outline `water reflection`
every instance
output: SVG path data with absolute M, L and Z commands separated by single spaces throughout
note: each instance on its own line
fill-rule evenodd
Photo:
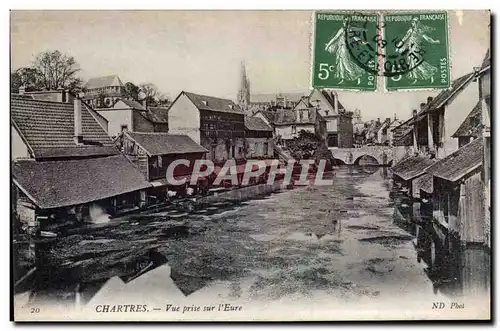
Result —
M 416 287 L 431 280 L 435 291 L 450 296 L 460 295 L 485 288 L 489 285 L 489 254 L 480 247 L 458 247 L 453 240 L 439 241 L 431 222 L 432 206 L 421 202 L 414 202 L 390 183 L 390 168 L 370 166 L 350 167 L 337 168 L 333 187 L 305 187 L 289 190 L 243 203 L 219 203 L 200 206 L 192 210 L 170 206 L 115 220 L 106 226 L 81 228 L 56 239 L 37 242 L 35 247 L 16 250 L 20 276 L 36 264 L 38 270 L 19 284 L 16 290 L 22 292 L 31 289 L 40 300 L 48 297 L 72 301 L 78 296 L 82 303 L 88 302 L 111 278 L 119 277 L 123 283 L 129 284 L 168 263 L 170 276 L 182 293 L 187 296 L 208 287 L 215 281 L 232 281 L 240 294 L 245 279 L 253 279 L 249 288 L 251 297 L 263 296 L 277 298 L 297 292 L 305 295 L 320 289 L 331 295 L 346 297 L 382 293 L 385 287 L 403 288 L 395 283 L 403 280 L 391 279 L 390 284 L 384 284 L 388 273 L 400 269 L 412 280 L 419 279 Z M 412 244 L 415 250 L 413 255 L 405 253 Z M 34 248 L 37 253 L 37 261 L 30 260 Z M 409 263 L 405 259 L 416 259 L 419 264 Z M 386 256 L 398 256 L 397 261 Z M 422 273 L 422 267 L 428 279 Z
M 415 237 L 413 243 L 417 252 L 417 263 L 423 263 L 426 274 L 432 282 L 434 293 L 440 293 L 451 298 L 474 295 L 487 295 L 490 288 L 490 254 L 488 249 L 483 245 L 470 244 L 466 245 L 461 244 L 459 240 L 448 234 L 443 241 L 436 231 L 436 225 L 432 220 L 432 206 L 431 202 L 413 201 L 404 195 L 392 194 L 395 198 L 394 223 Z

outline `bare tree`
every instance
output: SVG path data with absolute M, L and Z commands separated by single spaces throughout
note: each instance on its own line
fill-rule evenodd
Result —
M 38 54 L 31 67 L 36 71 L 37 77 L 37 84 L 39 88 L 48 90 L 60 88 L 71 89 L 75 89 L 81 87 L 82 81 L 77 76 L 77 74 L 80 70 L 79 66 L 75 60 L 74 57 L 64 54 L 57 50 Z
M 147 83 L 143 84 L 140 84 L 139 87 L 141 91 L 145 94 L 145 99 L 148 105 L 153 106 L 158 106 L 165 105 L 169 103 L 169 99 L 164 94 L 160 92 L 155 84 L 151 83 Z

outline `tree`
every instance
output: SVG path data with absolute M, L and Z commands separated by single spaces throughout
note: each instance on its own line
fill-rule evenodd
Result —
M 140 88 L 136 85 L 131 82 L 128 82 L 124 84 L 125 89 L 125 93 L 127 97 L 137 101 L 139 101 L 139 99 L 138 95 L 140 91 Z
M 18 93 L 20 86 L 24 86 L 27 91 L 39 90 L 37 79 L 38 79 L 37 74 L 35 69 L 26 67 L 15 70 L 11 75 L 11 93 Z
M 59 88 L 69 89 L 72 90 L 80 88 L 83 82 L 77 76 L 77 74 L 80 70 L 79 66 L 73 56 L 66 55 L 57 50 L 38 54 L 31 67 L 36 70 L 37 76 L 37 82 L 40 88 L 48 90 L 53 90 Z
M 31 65 L 27 67 L 20 68 L 11 73 L 11 91 L 17 92 L 20 86 L 25 86 L 27 91 L 48 90 L 52 90 L 60 88 L 68 89 L 73 91 L 81 89 L 82 81 L 76 76 L 80 69 L 73 56 L 66 55 L 57 50 L 54 51 L 39 53 Z
M 141 91 L 145 94 L 145 98 L 147 105 L 154 106 L 159 106 L 166 105 L 170 103 L 170 100 L 164 94 L 160 92 L 155 84 L 151 83 L 147 83 L 143 84 L 140 84 L 139 87 Z
M 317 137 L 314 133 L 303 130 L 299 130 L 298 136 L 287 142 L 287 148 L 292 156 L 295 160 L 310 159 L 314 159 L 317 163 L 323 159 L 327 162 L 326 166 L 326 170 L 330 170 L 331 167 L 334 163 L 333 155 L 328 149 L 325 142 Z

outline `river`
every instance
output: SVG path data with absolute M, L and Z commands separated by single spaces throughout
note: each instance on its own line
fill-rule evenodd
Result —
M 207 208 L 176 218 L 178 232 L 168 236 L 162 223 L 166 216 L 153 217 L 146 215 L 142 218 L 135 217 L 121 223 L 115 232 L 102 229 L 89 235 L 73 235 L 59 240 L 46 254 L 61 254 L 91 244 L 94 239 L 108 249 L 107 243 L 122 241 L 138 251 L 149 245 L 153 245 L 154 251 L 165 257 L 176 285 L 184 296 L 215 298 L 240 302 L 263 302 L 326 299 L 352 303 L 389 301 L 395 298 L 455 298 L 461 295 L 468 282 L 475 282 L 474 287 L 489 283 L 489 269 L 482 263 L 490 256 L 481 248 L 471 248 L 458 257 L 468 256 L 468 263 L 448 264 L 446 269 L 440 268 L 449 258 L 439 258 L 440 252 L 433 251 L 434 257 L 430 260 L 424 231 L 416 232 L 416 226 L 394 216 L 405 214 L 405 200 L 391 194 L 390 170 L 386 168 L 341 167 L 335 170 L 334 186 L 298 187 L 262 198 L 228 206 Z M 118 247 L 110 250 L 99 263 L 92 264 L 92 254 L 81 257 L 80 267 L 62 276 L 38 276 L 38 284 L 44 283 L 35 299 L 70 297 L 76 283 L 86 303 L 118 269 L 117 263 L 106 258 L 116 253 L 118 257 L 112 259 L 124 259 L 129 253 L 123 254 Z M 63 259 L 47 258 L 55 269 L 65 269 Z M 482 274 L 472 277 L 462 277 L 464 265 Z M 136 288 L 132 290 L 158 293 L 161 286 L 156 284 L 150 288 Z M 103 279 L 95 279 L 88 276 L 104 274 Z M 480 268 L 473 265 L 479 263 L 477 256 L 482 256 Z

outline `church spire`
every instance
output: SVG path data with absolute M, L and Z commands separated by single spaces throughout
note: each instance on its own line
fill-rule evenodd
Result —
M 246 73 L 245 63 L 242 60 L 241 64 L 240 77 L 240 85 L 237 97 L 237 101 L 239 105 L 245 112 L 248 111 L 249 106 L 250 102 L 250 83 Z

